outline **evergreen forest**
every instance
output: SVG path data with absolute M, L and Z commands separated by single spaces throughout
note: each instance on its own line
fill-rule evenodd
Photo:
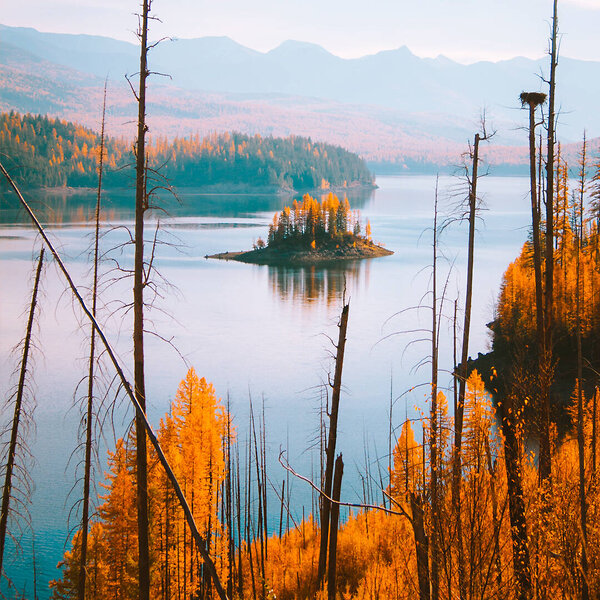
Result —
M 232 132 L 202 136 L 197 135 L 169 140 L 165 138 L 150 139 L 147 148 L 148 166 L 172 186 L 205 187 L 217 186 L 298 190 L 326 189 L 356 185 L 374 186 L 373 178 L 364 160 L 340 147 L 297 136 L 282 138 L 255 136 Z M 97 162 L 101 135 L 79 125 L 43 116 L 11 112 L 0 114 L 0 153 L 7 158 L 7 167 L 18 184 L 27 187 L 95 187 L 97 180 Z M 134 151 L 130 141 L 118 138 L 106 138 L 103 143 L 105 158 L 104 187 L 132 187 L 134 180 L 130 168 L 134 161 Z

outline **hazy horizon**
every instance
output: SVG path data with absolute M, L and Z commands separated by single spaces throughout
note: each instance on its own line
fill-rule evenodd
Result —
M 288 43 L 304 44 L 310 46 L 320 47 L 335 57 L 345 60 L 351 60 L 363 58 L 387 52 L 392 52 L 406 48 L 410 53 L 418 58 L 435 60 L 441 58 L 463 65 L 468 65 L 480 62 L 488 62 L 497 63 L 509 60 L 522 58 L 532 60 L 538 60 L 543 59 L 545 53 L 541 52 L 538 56 L 526 56 L 519 54 L 505 58 L 491 59 L 478 59 L 471 61 L 461 61 L 442 53 L 435 56 L 427 56 L 418 54 L 409 46 L 404 44 L 394 47 L 385 48 L 355 56 L 344 56 L 328 49 L 320 43 L 299 39 L 286 39 L 267 49 L 262 49 L 251 47 L 228 35 L 206 35 L 194 37 L 178 37 L 170 36 L 170 41 L 174 42 L 181 41 L 190 41 L 204 39 L 227 39 L 238 45 L 258 53 L 265 55 Z M 108 35 L 104 35 L 45 30 L 30 26 L 10 25 L 0 22 L 0 27 L 32 29 L 42 34 L 82 36 L 88 36 L 114 40 L 130 44 L 137 47 L 137 43 L 134 39 L 128 40 Z M 600 62 L 600 57 L 596 59 L 587 59 L 591 62 Z M 571 56 L 564 56 L 561 58 L 575 58 Z
M 520 56 L 537 59 L 546 51 L 552 7 L 551 0 L 529 0 L 526 4 L 512 0 L 499 3 L 492 0 L 457 0 L 450 5 L 442 0 L 432 0 L 418 6 L 408 3 L 391 3 L 387 0 L 374 0 L 366 7 L 363 2 L 334 0 L 324 4 L 315 0 L 292 0 L 283 4 L 274 0 L 260 0 L 249 7 L 239 0 L 222 3 L 192 2 L 188 0 L 175 0 L 167 5 L 161 0 L 154 0 L 153 11 L 163 22 L 152 23 L 153 36 L 187 39 L 210 36 L 225 36 L 259 52 L 267 52 L 287 40 L 299 40 L 320 45 L 340 58 L 354 58 L 406 46 L 417 56 L 431 58 L 441 55 L 464 64 L 487 60 L 498 61 Z M 6 26 L 31 27 L 43 32 L 97 35 L 133 42 L 137 19 L 134 13 L 138 5 L 112 0 L 101 3 L 91 0 L 63 0 L 47 3 L 37 0 L 21 4 L 11 3 L 4 8 L 2 20 Z M 559 5 L 559 20 L 562 36 L 561 55 L 584 60 L 600 60 L 600 47 L 597 43 L 597 32 L 600 28 L 600 0 L 563 0 Z

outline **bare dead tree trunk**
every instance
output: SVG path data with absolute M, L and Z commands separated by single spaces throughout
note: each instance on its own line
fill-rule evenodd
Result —
M 241 497 L 241 478 L 240 465 L 239 442 L 236 442 L 236 471 L 237 475 L 236 488 L 236 507 L 237 521 L 238 553 L 238 571 L 237 575 L 238 579 L 238 584 L 237 588 L 239 597 L 244 598 L 244 589 L 243 585 L 244 581 L 243 576 L 244 576 L 242 556 L 242 520 Z
M 512 393 L 508 393 L 498 404 L 504 443 L 504 451 L 507 480 L 507 488 L 509 500 L 509 512 L 513 550 L 513 568 L 517 586 L 516 600 L 530 600 L 532 587 L 530 563 L 527 534 L 527 525 L 522 481 L 520 444 L 517 436 L 515 419 L 516 415 Z
M 90 335 L 90 348 L 88 368 L 88 384 L 86 422 L 86 432 L 84 468 L 84 489 L 82 503 L 81 548 L 78 583 L 78 600 L 85 600 L 85 591 L 87 571 L 87 550 L 89 523 L 90 489 L 91 479 L 92 443 L 92 431 L 93 409 L 95 365 L 95 357 L 96 333 L 92 324 Z M 100 214 L 104 152 L 104 144 L 106 101 L 106 81 L 104 89 L 99 160 L 98 167 L 98 183 L 95 216 L 95 226 L 92 295 L 92 315 L 96 318 L 97 305 Z
M 469 218 L 467 276 L 461 359 L 459 378 L 459 388 L 458 401 L 455 413 L 455 426 L 453 472 L 452 477 L 452 503 L 456 525 L 459 586 L 459 595 L 462 600 L 466 597 L 465 564 L 462 529 L 461 505 L 462 462 L 461 457 L 464 405 L 468 372 L 467 368 L 473 285 L 474 259 L 474 246 L 479 156 L 479 142 L 488 139 L 484 126 L 483 135 L 476 133 L 472 153 L 472 165 L 469 194 Z
M 230 400 L 228 394 L 227 403 L 227 416 L 226 459 L 227 471 L 225 483 L 225 495 L 226 517 L 227 535 L 228 561 L 231 574 L 227 581 L 227 594 L 230 599 L 233 595 L 235 563 L 235 543 L 233 530 L 234 526 L 233 505 L 234 505 L 232 479 L 233 474 L 232 469 L 232 462 L 231 449 L 232 441 Z
M 540 483 L 551 481 L 550 422 L 550 406 L 552 359 L 553 310 L 554 236 L 554 164 L 555 128 L 555 99 L 557 56 L 558 48 L 557 40 L 558 32 L 557 9 L 557 0 L 554 0 L 550 56 L 551 60 L 549 87 L 549 104 L 546 173 L 547 177 L 546 194 L 545 282 L 544 338 L 543 357 L 544 368 L 541 374 L 542 394 L 542 419 L 540 439 L 539 472 Z
M 44 248 L 40 252 L 34 283 L 28 319 L 24 341 L 18 385 L 16 394 L 12 425 L 7 457 L 0 515 L 0 578 L 2 575 L 3 561 L 12 487 L 12 479 L 14 470 L 22 411 L 23 400 L 33 325 L 44 255 Z
M 429 553 L 428 545 L 428 539 L 425 531 L 423 503 L 419 495 L 414 492 L 410 492 L 410 498 L 412 518 L 411 522 L 415 540 L 416 550 L 417 570 L 419 589 L 419 600 L 430 600 L 430 587 L 428 557 Z
M 542 272 L 542 260 L 540 230 L 540 217 L 538 200 L 537 196 L 536 169 L 535 111 L 537 106 L 545 102 L 546 95 L 533 92 L 529 93 L 523 92 L 520 97 L 521 103 L 529 107 L 529 140 L 530 174 L 530 190 L 532 221 L 533 254 L 535 287 L 537 339 L 538 339 L 538 352 L 540 357 L 544 357 L 544 318 Z
M 337 458 L 335 464 L 335 471 L 333 484 L 332 497 L 334 501 L 331 508 L 331 521 L 330 528 L 328 570 L 327 582 L 328 584 L 328 600 L 336 600 L 336 574 L 337 552 L 337 544 L 339 513 L 339 502 L 341 494 L 341 485 L 343 473 L 343 462 L 341 453 Z
M 598 387 L 596 386 L 594 393 L 592 405 L 592 438 L 591 443 L 592 465 L 592 481 L 596 482 L 595 481 L 597 468 L 596 446 L 597 432 L 597 420 L 598 398 L 600 391 Z
M 579 477 L 580 523 L 582 535 L 581 565 L 582 579 L 581 599 L 589 600 L 588 577 L 587 542 L 587 510 L 585 468 L 584 410 L 583 401 L 583 373 L 581 307 L 581 290 L 582 284 L 581 277 L 581 254 L 583 250 L 583 218 L 586 170 L 586 138 L 584 133 L 581 160 L 579 195 L 577 248 L 576 279 L 577 288 L 576 295 L 576 303 L 577 353 L 577 374 L 578 380 L 577 391 L 577 429 Z
M 146 413 L 146 400 L 144 366 L 144 216 L 147 207 L 146 186 L 146 166 L 145 137 L 147 129 L 146 122 L 146 96 L 147 78 L 149 73 L 147 65 L 148 43 L 148 22 L 151 5 L 151 0 L 143 0 L 139 35 L 141 45 L 139 75 L 138 104 L 138 120 L 136 152 L 135 242 L 133 304 L 134 322 L 133 336 L 134 346 L 134 393 L 142 411 Z M 150 570 L 147 465 L 146 435 L 141 415 L 136 414 L 136 465 L 139 580 L 139 600 L 150 600 Z
M 438 328 L 437 317 L 437 232 L 438 200 L 438 182 L 436 178 L 436 184 L 434 204 L 433 249 L 432 299 L 431 350 L 431 401 L 430 424 L 430 458 L 431 464 L 430 493 L 432 513 L 431 549 L 431 590 L 432 600 L 437 600 L 439 596 L 439 524 L 440 520 L 439 499 L 438 432 L 438 405 L 437 401 L 438 389 L 438 345 L 437 332 Z
M 498 502 L 496 486 L 496 462 L 492 460 L 491 449 L 489 439 L 489 435 L 486 434 L 485 445 L 488 472 L 490 476 L 490 489 L 492 505 L 492 517 L 494 532 L 494 543 L 493 558 L 495 559 L 496 575 L 496 580 L 499 591 L 502 588 L 502 558 L 500 544 L 500 530 L 503 522 L 498 517 Z
M 262 465 L 261 472 L 262 470 L 263 492 L 263 517 L 264 547 L 264 554 L 265 562 L 268 562 L 268 520 L 267 487 L 268 478 L 267 473 L 266 450 L 266 427 L 265 412 L 264 397 L 263 395 L 262 408 L 262 452 L 261 457 Z M 264 572 L 262 577 L 265 577 Z
M 325 479 L 323 491 L 327 498 L 331 498 L 334 463 L 337 437 L 337 428 L 341 387 L 341 382 L 349 309 L 349 304 L 345 304 L 342 310 L 339 325 L 339 333 L 336 356 L 331 408 L 326 456 Z M 320 517 L 321 523 L 321 530 L 320 547 L 317 579 L 317 583 L 320 587 L 326 572 L 327 548 L 329 535 L 330 515 L 330 501 L 321 496 L 321 513 Z
M 263 490 L 265 483 L 263 476 L 262 460 L 262 439 L 260 443 L 256 433 L 255 420 L 251 403 L 250 405 L 251 435 L 254 441 L 255 464 L 256 474 L 257 496 L 258 496 L 257 535 L 259 547 L 259 555 L 258 557 L 260 570 L 261 588 L 261 597 L 263 600 L 266 596 L 266 589 L 265 564 L 266 560 L 265 551 L 265 541 L 266 533 L 264 529 L 265 520 L 263 516 L 264 508 L 264 499 Z M 261 447 L 259 456 L 259 442 Z
M 285 502 L 284 503 L 285 497 L 285 478 L 282 482 L 281 495 L 280 509 L 279 532 L 279 539 L 281 540 L 283 533 L 283 514 Z

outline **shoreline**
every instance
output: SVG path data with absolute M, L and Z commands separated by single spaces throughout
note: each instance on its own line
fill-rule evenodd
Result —
M 275 266 L 292 266 L 325 265 L 348 261 L 360 260 L 393 255 L 392 251 L 372 243 L 364 243 L 357 247 L 348 246 L 344 248 L 333 249 L 327 248 L 312 250 L 299 249 L 288 250 L 277 248 L 265 248 L 246 251 L 229 251 L 203 256 L 206 260 L 210 259 L 240 262 L 242 263 Z
M 346 186 L 331 186 L 327 188 L 307 188 L 297 189 L 273 186 L 255 186 L 243 184 L 225 183 L 220 183 L 201 186 L 192 186 L 188 185 L 180 186 L 172 185 L 175 192 L 192 190 L 199 195 L 272 195 L 289 196 L 297 194 L 326 194 L 330 192 L 337 194 L 343 192 L 357 190 L 375 190 L 379 187 L 375 182 L 369 183 L 353 182 Z M 98 192 L 96 187 L 83 186 L 79 187 L 67 186 L 34 186 L 21 188 L 25 191 L 41 191 L 48 194 L 68 196 Z M 134 188 L 118 186 L 113 187 L 104 186 L 102 192 L 132 192 Z

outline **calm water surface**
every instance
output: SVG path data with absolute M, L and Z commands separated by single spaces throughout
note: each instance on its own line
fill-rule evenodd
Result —
M 315 450 L 323 385 L 332 366 L 330 336 L 334 338 L 344 290 L 350 306 L 338 448 L 346 463 L 342 496 L 350 502 L 362 498 L 365 462 L 377 473 L 377 457 L 386 468 L 390 395 L 394 398 L 392 423 L 398 427 L 406 417 L 418 418 L 417 408 L 426 406 L 425 388 L 414 387 L 428 380 L 427 367 L 415 368 L 428 353 L 427 343 L 419 343 L 430 320 L 430 310 L 404 310 L 431 302 L 426 294 L 430 277 L 432 217 L 435 177 L 381 177 L 376 192 L 354 193 L 349 201 L 371 221 L 374 239 L 395 252 L 393 256 L 346 264 L 337 268 L 279 268 L 206 260 L 205 254 L 245 249 L 266 232 L 273 213 L 291 200 L 280 196 L 206 196 L 183 190 L 178 202 L 166 202 L 169 215 L 154 215 L 147 225 L 150 239 L 158 216 L 163 244 L 157 250 L 157 267 L 165 280 L 150 316 L 151 327 L 160 337 L 146 337 L 148 413 L 155 426 L 166 411 L 189 364 L 215 385 L 219 397 L 229 397 L 241 441 L 246 437 L 249 398 L 265 409 L 271 481 L 281 483 L 286 474 L 277 461 L 280 448 L 287 448 L 291 465 L 308 476 L 317 471 L 318 455 Z M 79 413 L 75 388 L 86 372 L 86 336 L 89 330 L 66 290 L 54 264 L 45 267 L 32 373 L 36 400 L 36 430 L 28 435 L 35 460 L 30 510 L 35 536 L 38 597 L 48 597 L 47 582 L 59 576 L 56 566 L 69 539 L 69 512 L 80 492 L 75 479 L 80 458 L 76 451 Z M 487 177 L 479 183 L 485 205 L 478 231 L 471 355 L 487 350 L 488 338 L 485 323 L 491 320 L 502 273 L 527 238 L 527 179 Z M 11 351 L 23 336 L 34 266 L 40 243 L 12 195 L 0 196 L 0 391 L 4 399 L 10 394 L 17 357 Z M 84 289 L 90 279 L 88 260 L 91 237 L 88 224 L 90 195 L 47 196 L 29 194 L 48 226 L 76 282 Z M 131 266 L 132 248 L 125 246 L 103 263 L 104 307 L 101 319 L 125 366 L 131 367 L 131 324 L 124 306 L 131 297 L 130 281 L 115 281 L 122 273 L 110 269 Z M 467 227 L 456 222 L 442 235 L 443 271 L 452 265 L 444 313 L 452 315 L 454 299 L 462 294 Z M 113 228 L 105 227 L 102 243 L 104 250 L 123 244 L 132 215 L 132 194 L 107 194 L 107 213 Z M 21 554 L 4 563 L 17 588 L 33 596 L 32 535 L 23 535 Z M 114 446 L 114 438 L 125 435 L 132 415 L 123 405 L 115 413 L 113 427 L 105 427 L 98 473 L 105 467 L 105 448 Z M 461 194 L 458 180 L 441 178 L 439 194 L 442 216 L 448 215 Z M 304 482 L 294 481 L 291 490 L 292 509 L 297 518 L 311 509 L 311 491 Z M 449 370 L 452 326 L 449 319 L 442 322 L 442 365 Z M 273 511 L 271 527 L 278 528 L 278 509 Z M 176 350 L 160 338 L 172 340 Z

